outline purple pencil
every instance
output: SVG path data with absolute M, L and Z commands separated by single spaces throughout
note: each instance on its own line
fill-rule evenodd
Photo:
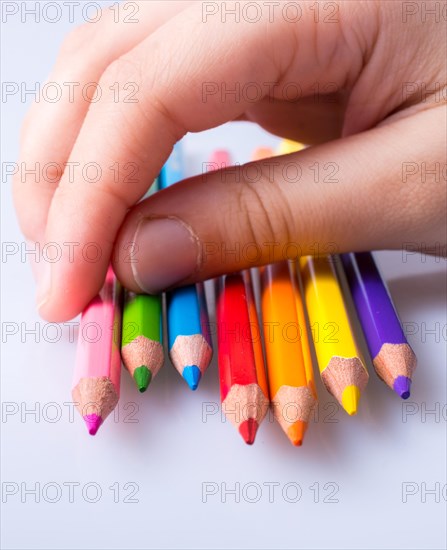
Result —
M 397 314 L 384 282 L 378 270 L 372 255 L 368 252 L 341 255 L 350 289 L 376 372 L 380 378 L 402 398 L 406 399 L 410 396 L 411 378 L 417 363 L 416 356 L 407 341 Z

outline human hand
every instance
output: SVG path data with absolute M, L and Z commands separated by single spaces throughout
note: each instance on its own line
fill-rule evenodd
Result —
M 78 314 L 101 287 L 111 257 L 119 279 L 131 290 L 154 292 L 281 259 L 298 251 L 311 254 L 318 242 L 320 252 L 335 253 L 375 249 L 398 249 L 411 242 L 445 253 L 446 236 L 445 133 L 446 68 L 445 63 L 446 32 L 443 19 L 404 14 L 403 2 L 330 2 L 337 10 L 321 12 L 318 23 L 310 3 L 302 3 L 301 18 L 293 24 L 284 17 L 281 5 L 274 16 L 261 1 L 261 18 L 255 24 L 242 15 L 238 24 L 230 15 L 222 22 L 223 2 L 140 2 L 138 24 L 114 23 L 111 12 L 96 25 L 84 25 L 67 37 L 49 82 L 97 82 L 103 96 L 94 102 L 64 97 L 57 103 L 38 103 L 32 108 L 23 128 L 20 163 L 26 166 L 40 165 L 71 166 L 38 185 L 20 171 L 14 179 L 14 198 L 22 231 L 27 239 L 40 243 L 57 243 L 62 254 L 54 263 L 42 261 L 37 300 L 41 316 L 52 321 L 64 321 Z M 303 151 L 275 159 L 276 165 L 259 160 L 259 175 L 254 182 L 243 175 L 256 173 L 255 166 L 240 167 L 241 178 L 216 172 L 191 178 L 136 205 L 158 173 L 175 143 L 187 132 L 201 131 L 235 119 L 255 121 L 274 134 L 315 145 Z M 129 83 L 137 84 L 136 102 L 116 102 L 116 93 L 129 97 Z M 287 165 L 297 163 L 303 172 L 297 182 L 287 177 Z M 328 182 L 314 170 L 335 165 L 337 174 Z M 101 169 L 98 181 L 86 177 L 84 168 L 91 162 Z M 224 252 L 253 245 L 258 253 L 236 255 Z M 254 101 L 247 90 L 254 84 L 266 94 Z M 102 253 L 95 261 L 88 261 L 88 249 Z M 315 86 L 329 95 L 315 94 Z M 248 93 L 230 93 L 237 88 Z M 226 2 L 228 10 L 236 4 Z

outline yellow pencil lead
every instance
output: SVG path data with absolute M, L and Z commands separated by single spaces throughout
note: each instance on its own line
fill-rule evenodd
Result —
M 359 400 L 360 400 L 360 392 L 359 387 L 352 385 L 346 387 L 343 391 L 342 398 L 342 405 L 346 412 L 350 415 L 354 415 L 357 413 Z

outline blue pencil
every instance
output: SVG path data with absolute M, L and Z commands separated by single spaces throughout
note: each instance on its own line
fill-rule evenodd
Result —
M 143 200 L 147 198 L 152 195 L 159 190 L 160 186 L 159 185 L 159 178 L 156 178 L 141 200 Z
M 171 291 L 167 293 L 167 319 L 169 354 L 173 364 L 192 390 L 196 390 L 200 381 L 201 377 L 211 361 L 212 353 L 212 347 L 209 329 L 209 322 L 204 287 L 202 283 L 190 285 Z M 168 187 L 183 179 L 183 163 L 181 145 L 177 142 L 171 155 L 160 173 L 159 182 L 161 189 Z
M 158 178 L 159 188 L 164 189 L 176 183 L 184 178 L 182 146 L 180 142 L 176 143 L 170 156 L 165 164 L 162 168 Z

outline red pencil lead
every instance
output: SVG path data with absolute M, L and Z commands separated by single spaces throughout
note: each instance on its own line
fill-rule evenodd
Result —
M 248 445 L 252 445 L 254 442 L 259 425 L 257 421 L 253 418 L 249 418 L 240 424 L 239 431 L 244 440 Z

